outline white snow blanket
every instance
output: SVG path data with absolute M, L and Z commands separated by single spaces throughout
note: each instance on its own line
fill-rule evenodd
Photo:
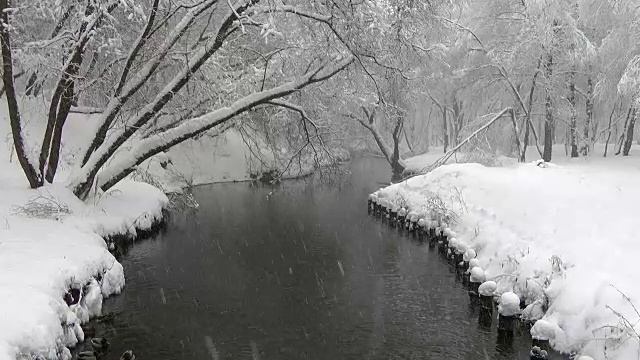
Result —
M 106 194 L 83 203 L 59 183 L 36 190 L 25 189 L 24 183 L 5 176 L 0 178 L 0 360 L 31 357 L 38 355 L 47 359 L 70 359 L 69 347 L 84 339 L 80 323 L 101 312 L 103 297 L 120 292 L 124 284 L 123 267 L 109 252 L 102 236 L 118 234 L 135 234 L 135 228 L 146 229 L 162 217 L 162 210 L 168 201 L 164 193 L 148 184 L 124 181 Z M 85 286 L 86 291 L 77 305 L 68 306 L 62 298 L 70 287 L 79 288 Z M 33 216 L 36 202 L 46 209 L 46 216 Z M 6 164 L 3 175 L 20 174 L 11 164 Z
M 451 164 L 380 190 L 377 195 L 397 204 L 407 204 L 412 211 L 417 211 L 428 220 L 437 220 L 434 210 L 434 198 L 438 196 L 452 213 L 451 220 L 438 219 L 449 234 L 475 250 L 487 279 L 498 282 L 497 295 L 512 290 L 529 305 L 522 315 L 533 320 L 543 317 L 557 332 L 551 338 L 552 347 L 564 352 L 572 351 L 604 360 L 606 351 L 609 359 L 637 359 L 638 353 L 637 325 L 640 319 L 630 302 L 640 307 L 640 288 L 637 281 L 639 274 L 636 261 L 640 258 L 640 239 L 638 234 L 640 190 L 640 162 L 630 157 L 624 159 L 589 161 L 579 161 L 561 166 L 537 162 L 505 167 L 486 167 L 476 164 Z M 621 316 L 630 322 L 627 326 Z

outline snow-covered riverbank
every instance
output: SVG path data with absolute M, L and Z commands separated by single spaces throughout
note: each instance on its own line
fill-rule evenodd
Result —
M 0 359 L 30 358 L 37 354 L 47 359 L 70 358 L 69 347 L 84 339 L 79 324 L 100 313 L 103 298 L 120 292 L 124 284 L 123 268 L 108 250 L 103 237 L 118 234 L 134 235 L 137 229 L 148 229 L 162 218 L 162 209 L 169 202 L 162 192 L 148 184 L 126 181 L 102 197 L 83 203 L 62 186 L 54 185 L 35 190 L 30 190 L 6 177 L 0 177 L 0 325 Z M 78 304 L 68 306 L 64 299 L 68 289 L 83 289 Z
M 476 164 L 454 164 L 441 167 L 431 172 L 385 188 L 379 192 L 396 205 L 408 205 L 410 209 L 427 214 L 439 203 L 438 198 L 455 214 L 449 226 L 457 240 L 475 249 L 488 278 L 499 282 L 498 292 L 513 291 L 525 298 L 528 306 L 526 315 L 535 319 L 540 317 L 545 295 L 548 300 L 548 310 L 543 318 L 556 325 L 552 345 L 560 351 L 586 354 L 598 359 L 626 359 L 638 359 L 637 323 L 640 319 L 631 303 L 623 297 L 628 296 L 634 305 L 640 306 L 640 289 L 637 285 L 638 270 L 635 262 L 640 256 L 640 243 L 637 238 L 638 204 L 640 197 L 640 164 L 636 158 L 594 159 L 579 159 L 560 165 L 531 163 L 491 168 Z M 624 324 L 627 319 L 631 326 Z
M 103 298 L 121 291 L 124 284 L 123 268 L 108 250 L 104 238 L 115 235 L 135 236 L 136 229 L 147 230 L 162 219 L 162 210 L 169 203 L 166 195 L 156 187 L 143 183 L 125 180 L 106 193 L 92 194 L 86 202 L 79 201 L 63 184 L 76 156 L 87 144 L 87 134 L 94 125 L 94 117 L 83 114 L 72 114 L 67 122 L 63 136 L 64 145 L 59 171 L 58 182 L 36 190 L 30 189 L 16 158 L 11 141 L 0 143 L 0 360 L 30 358 L 36 354 L 47 359 L 65 358 L 69 356 L 68 346 L 73 346 L 84 337 L 78 324 L 100 313 Z M 40 133 L 44 127 L 42 101 L 26 98 L 25 109 L 30 109 L 25 113 L 27 141 L 32 149 L 39 148 Z M 7 139 L 11 139 L 5 100 L 0 103 L 0 133 Z M 79 303 L 69 306 L 64 298 L 69 289 L 83 289 Z

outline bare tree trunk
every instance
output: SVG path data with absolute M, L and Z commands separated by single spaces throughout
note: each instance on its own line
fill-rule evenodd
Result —
M 23 71 L 22 71 L 17 74 L 14 74 L 13 77 L 14 81 L 22 76 L 27 72 Z M 1 85 L 0 90 L 0 97 L 2 97 L 3 96 L 5 91 L 4 86 L 4 84 L 0 84 Z
M 629 108 L 625 122 L 623 129 L 623 132 L 616 144 L 617 148 L 615 155 L 619 155 L 621 153 L 624 142 L 626 131 L 630 122 L 631 117 L 633 112 L 635 112 L 634 106 L 632 103 Z
M 398 179 L 406 167 L 403 160 L 401 158 L 399 152 L 400 134 L 403 127 L 403 121 L 400 117 L 396 122 L 392 135 L 393 141 L 393 148 L 388 145 L 375 123 L 375 116 L 376 110 L 369 111 L 365 107 L 361 107 L 366 117 L 365 121 L 353 115 L 347 115 L 356 120 L 364 127 L 370 131 L 374 139 L 380 150 L 392 168 L 392 180 Z
M 569 89 L 569 101 L 571 108 L 571 115 L 569 132 L 570 137 L 571 157 L 574 158 L 579 156 L 578 152 L 577 139 L 577 125 L 576 102 L 575 77 L 575 74 L 573 71 L 570 74 Z
M 551 92 L 549 88 L 552 74 L 553 58 L 551 54 L 549 54 L 547 60 L 546 68 L 547 82 L 548 82 L 547 89 L 545 106 L 546 110 L 546 120 L 544 126 L 544 141 L 543 160 L 547 162 L 551 161 L 552 155 L 552 149 L 554 141 L 554 131 L 555 126 L 553 116 L 553 109 L 552 105 Z
M 530 133 L 529 118 L 530 114 L 526 114 L 527 118 L 524 123 L 525 129 L 523 138 L 523 142 L 522 146 L 523 146 L 521 154 L 519 161 L 521 162 L 525 162 L 526 160 L 526 151 L 528 146 Z
M 401 178 L 401 175 L 405 168 L 404 164 L 400 164 L 400 160 L 399 145 L 401 140 L 400 137 L 404 124 L 404 119 L 403 115 L 399 115 L 394 130 L 392 134 L 393 144 L 393 153 L 391 158 L 392 176 L 392 180 L 396 180 Z
M 510 113 L 511 113 L 512 124 L 513 124 L 514 129 L 515 141 L 517 149 L 519 156 L 520 159 L 523 159 L 524 157 L 522 146 L 520 141 L 519 134 L 518 125 L 517 127 L 516 113 L 515 109 L 511 109 Z M 523 161 L 525 160 L 520 160 Z
M 7 8 L 9 7 L 8 0 L 0 0 L 0 19 L 2 22 L 0 32 L 1 48 L 2 52 L 3 70 L 2 79 L 7 98 L 7 103 L 14 145 L 17 157 L 31 188 L 37 188 L 43 183 L 37 172 L 35 167 L 30 161 L 27 154 L 26 145 L 24 141 L 21 124 L 21 118 L 16 96 L 13 71 L 12 52 L 10 38 Z
M 528 146 L 529 140 L 530 130 L 534 130 L 533 125 L 531 122 L 532 110 L 535 91 L 536 85 L 536 81 L 541 65 L 542 57 L 538 60 L 538 64 L 533 76 L 532 83 L 529 95 L 528 102 L 528 109 L 526 114 L 525 125 L 525 130 L 523 142 L 523 146 L 520 158 L 520 162 L 526 162 L 526 151 Z M 536 146 L 538 146 L 537 139 L 536 139 Z
M 427 153 L 429 150 L 430 146 L 434 145 L 432 142 L 432 138 L 433 138 L 432 134 L 433 130 L 432 125 L 432 119 L 431 117 L 433 109 L 431 106 L 429 109 L 429 113 L 427 119 L 427 123 L 425 126 L 427 144 L 425 149 Z
M 595 140 L 596 133 L 595 128 L 590 137 L 590 133 L 592 124 L 595 125 L 593 121 L 593 108 L 594 104 L 593 95 L 593 82 L 590 74 L 587 79 L 587 91 L 585 103 L 586 118 L 585 122 L 584 133 L 584 138 L 587 143 L 584 149 L 583 155 L 587 155 L 591 151 L 596 139 Z
M 613 116 L 616 110 L 617 104 L 615 104 L 610 115 L 608 127 L 608 135 L 606 140 L 604 153 L 603 157 L 606 157 L 607 155 L 608 147 L 609 143 L 612 133 L 611 127 L 612 123 Z
M 637 109 L 635 105 L 633 107 L 633 112 L 630 119 L 627 127 L 625 133 L 625 137 L 623 149 L 623 156 L 628 156 L 633 142 L 634 132 L 634 128 L 637 116 Z
M 435 98 L 429 94 L 429 96 L 432 100 L 442 112 L 442 142 L 445 154 L 449 145 L 448 125 L 447 116 L 447 111 L 453 112 L 453 110 L 447 108 L 446 101 L 442 104 Z M 432 132 L 437 141 L 438 138 L 435 132 L 435 124 L 433 124 L 434 131 Z
M 445 152 L 446 154 L 449 143 L 448 130 L 448 123 L 447 119 L 446 106 L 444 106 L 442 110 L 443 112 L 443 136 L 444 154 Z
M 45 180 L 52 184 L 57 170 L 59 160 L 59 156 L 62 143 L 62 132 L 75 96 L 74 91 L 74 82 L 71 80 L 65 89 L 61 98 L 58 112 L 56 116 L 51 143 L 51 149 L 49 155 Z
M 462 101 L 458 101 L 454 94 L 454 96 L 452 99 L 453 108 L 452 121 L 452 144 L 457 145 L 459 138 L 463 125 L 464 116 L 462 112 L 462 108 L 463 104 Z

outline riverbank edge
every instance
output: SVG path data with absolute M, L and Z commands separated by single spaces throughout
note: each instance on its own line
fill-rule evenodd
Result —
M 458 242 L 456 237 L 461 235 L 457 230 L 449 213 L 450 209 L 442 208 L 435 210 L 418 209 L 414 203 L 402 197 L 400 201 L 390 198 L 391 193 L 397 190 L 398 186 L 406 184 L 406 180 L 378 189 L 367 197 L 367 212 L 371 215 L 393 227 L 406 231 L 429 242 L 429 247 L 434 247 L 454 268 L 457 274 L 460 270 L 465 271 L 462 276 L 463 282 L 469 291 L 471 297 L 477 298 L 476 302 L 481 302 L 479 286 L 492 283 L 491 288 L 495 285 L 495 281 L 486 281 L 485 274 L 482 269 L 482 279 L 473 280 L 469 266 L 470 259 L 466 258 L 469 250 L 473 250 L 474 260 L 479 262 L 474 247 Z M 520 328 L 530 331 L 537 320 L 533 320 L 522 317 L 522 310 L 526 310 L 525 304 L 529 305 L 532 299 L 523 297 L 518 299 L 520 307 L 515 316 L 516 321 L 521 322 Z M 495 316 L 493 311 L 496 306 L 499 308 L 501 297 L 492 289 L 490 294 L 482 294 L 491 299 L 491 310 L 487 316 L 491 317 Z M 532 342 L 536 343 L 543 342 L 559 353 L 567 353 L 552 345 L 552 335 L 537 339 L 531 331 Z M 418 195 L 426 202 L 436 196 L 435 192 L 430 196 Z M 413 176 L 421 176 L 426 174 L 417 174 Z M 508 335 L 513 337 L 513 331 Z M 547 359 L 546 355 L 541 359 Z M 502 331 L 499 327 L 498 332 Z
M 467 198 L 472 192 L 479 193 L 488 190 L 487 185 L 501 184 L 502 197 L 494 198 L 499 204 L 511 195 L 504 179 L 497 181 L 491 176 L 519 175 L 521 189 L 526 189 L 530 184 L 522 183 L 523 175 L 536 174 L 540 177 L 561 178 L 568 180 L 557 193 L 563 191 L 570 196 L 582 195 L 581 189 L 577 189 L 578 180 L 584 180 L 587 173 L 592 176 L 609 171 L 597 168 L 566 167 L 540 162 L 535 162 L 506 168 L 490 168 L 476 164 L 460 164 L 443 166 L 436 170 L 380 189 L 369 195 L 369 206 L 378 203 L 383 215 L 398 216 L 401 208 L 405 208 L 406 220 L 417 226 L 419 219 L 426 229 L 431 229 L 442 238 L 445 246 L 461 256 L 469 249 L 477 250 L 478 262 L 484 268 L 483 279 L 490 280 L 500 277 L 514 278 L 505 284 L 498 281 L 498 291 L 494 294 L 513 292 L 520 297 L 522 319 L 530 324 L 540 321 L 545 331 L 532 333 L 533 339 L 547 341 L 557 351 L 564 354 L 588 354 L 598 359 L 613 355 L 618 359 L 631 359 L 623 342 L 615 343 L 615 336 L 596 337 L 597 330 L 604 328 L 616 328 L 616 318 L 629 319 L 634 313 L 628 309 L 632 304 L 626 293 L 618 289 L 612 282 L 608 286 L 618 291 L 602 291 L 606 285 L 603 278 L 575 275 L 579 266 L 581 271 L 590 267 L 566 258 L 570 253 L 556 249 L 547 243 L 536 243 L 537 238 L 526 236 L 528 228 L 507 228 L 506 219 L 497 214 L 496 204 L 472 202 Z M 533 199 L 550 207 L 562 202 L 549 201 L 548 195 L 532 189 Z M 617 286 L 627 285 L 613 272 L 606 278 L 617 279 Z M 487 227 L 495 224 L 506 229 L 503 234 Z M 614 343 L 621 347 L 598 345 L 598 340 Z M 452 210 L 454 203 L 460 207 L 461 220 Z M 497 235 L 511 235 L 496 241 L 486 239 Z M 475 212 L 483 216 L 477 218 L 468 217 L 469 211 Z M 518 244 L 525 240 L 531 247 L 518 248 Z M 588 238 L 575 235 L 574 239 L 584 239 L 581 243 L 589 243 Z M 574 306 L 580 310 L 577 315 L 567 310 Z M 591 323 L 584 323 L 583 314 L 587 314 Z M 601 291 L 592 297 L 591 291 L 597 288 Z M 518 217 L 519 213 L 514 210 L 510 217 Z M 574 243 L 573 238 L 566 237 L 567 243 Z M 586 324 L 590 329 L 577 331 Z M 530 182 L 546 183 L 535 178 Z M 540 285 L 526 288 L 531 282 Z M 628 305 L 623 314 L 621 305 Z M 609 184 L 599 179 L 603 187 Z M 510 255 L 504 250 L 515 250 Z M 481 172 L 488 175 L 484 178 L 480 177 Z M 558 223 L 566 228 L 572 225 Z M 542 224 L 532 219 L 531 223 Z M 606 180 L 616 179 L 614 175 Z M 572 208 L 583 209 L 577 205 Z M 606 192 L 592 191 L 597 194 Z
M 109 250 L 109 252 L 115 256 L 117 261 L 124 256 L 130 247 L 136 242 L 154 237 L 166 227 L 170 214 L 169 210 L 165 207 L 162 211 L 162 217 L 154 219 L 150 227 L 134 227 L 135 236 L 132 232 L 124 233 L 115 233 L 102 237 Z M 80 322 L 80 326 L 83 333 L 83 340 L 78 342 L 75 346 L 67 346 L 68 351 L 72 351 L 76 348 L 84 343 L 89 339 L 94 337 L 92 333 L 96 331 L 93 327 L 86 328 L 85 326 L 98 319 L 105 314 L 93 314 L 87 319 Z M 105 272 L 94 275 L 89 281 L 82 285 L 82 289 L 86 289 L 90 287 L 93 282 L 98 282 L 107 275 L 105 270 Z M 125 289 L 124 287 L 114 293 L 106 295 L 102 295 L 102 302 L 111 297 L 120 295 Z M 73 291 L 73 288 L 68 288 L 65 297 Z M 64 328 L 68 324 L 61 323 Z M 64 357 L 58 357 L 58 359 L 64 359 Z M 87 303 L 87 307 L 92 306 Z
M 237 179 L 204 181 L 195 183 L 191 185 L 181 185 L 181 190 L 185 190 L 185 189 L 211 185 L 222 184 L 247 183 L 257 183 L 261 182 L 259 178 L 254 178 L 246 177 L 248 178 Z M 298 174 L 292 175 L 287 175 L 280 178 L 278 182 L 283 181 L 294 180 L 298 180 L 308 178 L 318 172 L 319 167 L 315 167 L 305 171 Z M 323 169 L 327 169 L 338 168 L 348 163 L 355 158 L 349 158 L 349 159 L 333 164 L 324 165 L 319 168 Z M 176 191 L 170 191 L 166 194 L 171 194 L 176 193 Z M 272 184 L 264 183 L 268 185 Z
M 114 194 L 101 199 L 83 202 L 71 197 L 69 192 L 60 187 L 32 190 L 20 190 L 23 194 L 15 198 L 11 208 L 18 209 L 38 197 L 44 192 L 69 212 L 53 218 L 36 218 L 21 214 L 16 210 L 5 219 L 6 227 L 0 246 L 4 245 L 5 259 L 16 259 L 0 266 L 7 278 L 10 272 L 15 282 L 0 282 L 0 293 L 7 295 L 0 298 L 0 302 L 6 310 L 3 319 L 15 317 L 16 297 L 24 296 L 22 286 L 11 287 L 11 284 L 36 283 L 39 287 L 32 291 L 39 299 L 25 302 L 25 309 L 18 312 L 29 319 L 22 324 L 14 322 L 14 327 L 20 328 L 20 336 L 10 336 L 11 329 L 7 328 L 0 332 L 0 358 L 1 359 L 71 359 L 71 350 L 89 338 L 82 326 L 101 314 L 104 299 L 121 293 L 125 285 L 124 270 L 114 254 L 120 249 L 124 249 L 133 243 L 155 235 L 165 227 L 169 216 L 169 199 L 159 188 L 146 183 L 127 181 Z M 31 263 L 44 265 L 39 278 L 34 280 L 31 273 L 20 274 L 20 268 L 33 267 Z M 50 247 L 59 241 L 61 247 L 69 247 L 68 252 L 48 253 L 46 247 L 33 246 L 49 243 Z M 51 323 L 53 313 L 59 318 L 58 326 Z M 88 251 L 87 257 L 82 257 L 72 252 Z M 11 189 L 2 189 L 0 195 L 10 194 Z M 30 228 L 39 230 L 32 233 L 19 231 Z M 41 305 L 35 308 L 29 308 L 30 302 Z M 60 267 L 51 271 L 51 262 Z M 26 263 L 16 269 L 18 262 Z M 79 249 L 71 249 L 75 243 Z

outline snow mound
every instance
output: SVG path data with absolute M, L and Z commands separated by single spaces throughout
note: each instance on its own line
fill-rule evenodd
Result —
M 532 338 L 542 340 L 550 340 L 555 339 L 557 329 L 558 329 L 557 325 L 551 323 L 545 320 L 541 319 L 536 321 L 530 331 Z
M 506 292 L 501 295 L 500 300 L 498 307 L 498 311 L 501 315 L 506 316 L 514 316 L 520 312 L 520 298 L 515 293 L 511 292 Z
M 459 241 L 456 247 L 456 253 L 461 254 L 463 254 L 467 251 L 468 246 L 464 243 Z M 463 259 L 464 259 L 464 255 L 463 255 Z
M 474 259 L 476 258 L 469 260 L 469 269 L 471 270 L 476 267 L 480 267 L 480 263 L 479 259 Z
M 485 281 L 479 286 L 478 291 L 479 295 L 486 296 L 493 296 L 495 293 L 497 289 L 497 284 L 493 281 Z
M 477 255 L 475 250 L 473 249 L 467 249 L 464 253 L 463 257 L 463 261 L 469 261 L 476 258 Z
M 484 270 L 480 267 L 479 266 L 472 268 L 470 271 L 470 281 L 474 283 L 480 283 L 484 282 L 486 277 Z
M 454 238 L 457 236 L 456 233 L 449 228 L 448 228 L 446 223 L 441 223 L 440 226 L 443 230 L 443 234 L 449 238 Z
M 532 321 L 536 321 L 544 317 L 545 313 L 544 312 L 543 301 L 536 301 L 526 306 L 526 307 L 522 312 L 522 318 L 528 320 Z
M 162 219 L 162 209 L 166 207 L 169 201 L 165 194 L 157 188 L 146 183 L 127 180 L 123 180 L 106 193 L 87 200 L 92 205 L 83 209 L 78 215 L 66 220 L 75 226 L 80 227 L 85 227 L 103 237 L 111 236 L 115 234 L 131 236 L 136 236 L 136 229 L 147 230 Z

